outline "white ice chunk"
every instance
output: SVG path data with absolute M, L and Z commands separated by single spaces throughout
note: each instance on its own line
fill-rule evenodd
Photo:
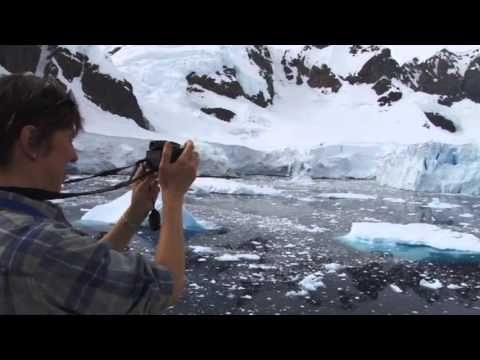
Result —
M 473 235 L 455 231 L 448 229 L 443 229 L 435 225 L 422 223 L 400 224 L 384 223 L 353 223 L 351 230 L 348 234 L 343 237 L 345 240 L 353 242 L 357 241 L 361 242 L 378 243 L 404 244 L 430 246 L 430 247 L 442 250 L 452 250 L 472 252 L 480 252 L 480 239 Z
M 382 199 L 385 201 L 396 203 L 404 203 L 407 202 L 403 199 L 397 198 L 387 198 L 389 197 Z
M 210 193 L 244 195 L 278 195 L 282 192 L 271 187 L 263 185 L 247 184 L 237 180 L 232 180 L 216 178 L 197 178 L 192 187 L 194 194 Z
M 443 287 L 443 284 L 437 279 L 433 279 L 432 281 L 428 281 L 424 279 L 421 279 L 419 285 L 421 286 L 435 290 L 439 289 Z
M 215 257 L 215 260 L 220 261 L 225 261 L 229 262 L 230 261 L 235 262 L 233 261 L 247 260 L 256 261 L 260 260 L 260 256 L 253 254 L 224 254 L 218 257 Z
M 433 198 L 431 202 L 426 205 L 426 207 L 428 207 L 436 209 L 445 209 L 461 207 L 459 205 L 442 202 L 437 198 Z
M 394 292 L 399 293 L 403 293 L 403 290 L 401 288 L 394 284 L 390 284 L 390 287 Z
M 190 246 L 191 250 L 192 248 L 193 253 L 198 254 L 211 254 L 215 253 L 215 252 L 212 248 L 204 246 L 201 246 L 197 245 L 199 246 Z
M 309 291 L 314 291 L 318 289 L 320 287 L 325 287 L 325 285 L 322 280 L 324 275 L 322 272 L 317 272 L 307 276 L 302 280 L 299 283 L 299 285 L 302 290 Z
M 345 266 L 337 263 L 329 263 L 324 265 L 325 270 L 329 273 L 336 272 L 345 268 Z
M 108 203 L 96 206 L 82 216 L 81 221 L 90 221 L 111 224 L 116 224 L 130 205 L 132 196 L 132 191 L 129 191 L 116 199 Z M 186 230 L 196 231 L 209 230 L 209 229 L 198 223 L 191 213 L 184 209 L 183 210 L 183 225 Z M 154 207 L 161 212 L 162 202 L 160 195 Z

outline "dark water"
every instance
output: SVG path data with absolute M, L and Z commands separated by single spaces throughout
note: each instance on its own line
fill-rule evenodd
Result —
M 282 191 L 280 196 L 252 196 L 209 194 L 187 196 L 187 209 L 198 219 L 219 225 L 228 230 L 203 234 L 189 234 L 189 246 L 208 246 L 214 252 L 208 254 L 191 251 L 188 255 L 188 292 L 182 303 L 165 312 L 173 314 L 480 314 L 480 265 L 475 259 L 455 258 L 431 253 L 433 249 L 413 249 L 419 261 L 408 260 L 409 256 L 400 257 L 402 250 L 392 252 L 385 249 L 356 249 L 337 239 L 348 233 L 352 222 L 378 221 L 396 223 L 408 223 L 421 222 L 434 224 L 457 231 L 478 235 L 477 220 L 479 215 L 478 198 L 459 196 L 443 196 L 436 194 L 423 194 L 380 187 L 374 181 L 333 181 L 319 180 L 301 183 L 275 178 L 256 177 L 244 180 L 247 184 L 266 185 Z M 120 196 L 125 190 L 111 193 L 68 200 L 63 203 L 66 215 L 72 221 L 78 220 L 87 209 Z M 142 229 L 142 233 L 131 242 L 132 249 L 151 257 L 158 234 L 149 233 L 148 229 Z M 298 296 L 286 296 L 300 291 L 299 282 L 307 276 L 320 271 L 324 286 Z M 377 200 L 335 199 L 316 197 L 322 193 L 342 193 L 347 192 L 377 196 Z M 109 185 L 124 178 L 112 177 L 105 180 L 94 180 L 68 188 L 77 191 Z M 215 258 L 223 254 L 240 254 L 258 255 L 258 259 L 234 261 L 221 261 Z M 442 202 L 461 205 L 457 208 L 440 210 L 423 207 L 436 197 Z M 436 290 L 420 286 L 421 279 L 429 281 L 436 278 L 444 285 Z M 332 263 L 341 264 L 340 270 L 328 272 L 325 266 Z M 406 203 L 398 203 L 382 200 L 386 198 L 402 198 Z M 447 289 L 448 284 L 460 285 L 458 289 Z M 469 218 L 458 216 L 466 213 L 474 215 Z M 424 251 L 433 256 L 418 256 Z

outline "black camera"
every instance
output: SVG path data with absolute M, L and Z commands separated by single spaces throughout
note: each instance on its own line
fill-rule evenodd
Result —
M 146 154 L 146 163 L 147 167 L 151 170 L 157 170 L 161 160 L 163 149 L 167 141 L 150 141 L 149 149 Z M 184 149 L 180 144 L 173 142 L 168 142 L 172 145 L 171 163 L 173 163 L 179 158 L 182 153 Z

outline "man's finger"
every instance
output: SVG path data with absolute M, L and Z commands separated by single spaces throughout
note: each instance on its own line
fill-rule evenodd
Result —
M 133 178 L 135 183 L 138 183 L 139 179 L 145 173 L 145 169 L 143 164 L 140 164 L 137 168 L 135 172 L 135 174 Z
M 191 159 L 192 154 L 194 147 L 194 145 L 192 141 L 190 140 L 186 142 L 185 147 L 179 159 Z
M 171 159 L 172 152 L 172 148 L 170 142 L 167 142 L 164 146 L 163 148 L 162 155 L 160 163 L 160 166 L 165 165 L 170 163 Z

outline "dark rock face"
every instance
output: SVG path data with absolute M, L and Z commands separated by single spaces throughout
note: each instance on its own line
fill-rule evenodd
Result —
M 68 49 L 62 48 L 57 48 L 48 56 L 49 60 L 45 68 L 45 75 L 52 75 L 56 77 L 58 76 L 58 69 L 53 60 L 59 65 L 62 71 L 63 76 L 70 82 L 75 78 L 80 77 L 84 67 L 84 63 L 88 61 L 86 56 L 78 53 L 74 56 Z
M 221 108 L 201 108 L 200 110 L 205 113 L 209 115 L 213 115 L 219 119 L 228 122 L 230 122 L 232 118 L 236 115 L 235 113 L 229 110 Z
M 384 77 L 379 80 L 375 84 L 372 88 L 378 96 L 383 95 L 377 100 L 380 106 L 387 106 L 385 105 L 391 106 L 393 102 L 399 101 L 403 95 L 399 88 L 393 85 L 391 80 Z
M 64 81 L 71 82 L 79 77 L 84 92 L 87 98 L 104 110 L 114 114 L 132 119 L 140 126 L 147 129 L 151 127 L 145 118 L 136 98 L 131 84 L 126 80 L 118 80 L 107 74 L 100 73 L 98 64 L 93 64 L 87 56 L 78 52 L 73 54 L 69 49 L 54 45 L 49 45 L 44 48 L 46 54 L 44 68 L 37 71 L 43 71 L 43 76 L 55 77 L 66 89 L 68 84 Z M 10 72 L 28 72 L 36 73 L 42 52 L 41 46 L 0 46 L 0 65 Z
M 411 62 L 408 62 L 402 65 L 400 74 L 399 79 L 402 83 L 416 91 L 418 90 L 418 79 L 421 73 L 420 64 L 418 58 L 414 58 Z
M 349 50 L 352 55 L 362 54 L 363 53 L 379 51 L 380 49 L 381 48 L 377 45 L 366 45 L 368 46 L 362 45 L 352 45 Z
M 266 46 L 256 45 L 252 48 L 248 48 L 247 51 L 248 57 L 258 66 L 260 70 L 260 74 L 265 80 L 267 84 L 268 98 L 262 92 L 252 97 L 246 97 L 255 103 L 260 106 L 265 107 L 273 103 L 274 94 L 273 73 L 272 62 L 270 52 Z
M 192 88 L 203 89 L 211 91 L 219 95 L 226 96 L 233 99 L 244 95 L 243 90 L 236 78 L 236 73 L 235 69 L 224 66 L 222 72 L 218 71 L 217 70 L 216 75 L 221 77 L 221 79 L 217 79 L 210 77 L 207 75 L 199 75 L 194 72 L 189 73 L 186 78 L 189 85 L 189 91 L 199 91 Z
M 287 65 L 287 61 L 285 57 L 286 54 L 284 54 L 284 56 L 282 58 L 281 63 L 283 67 L 283 69 L 285 73 L 287 80 L 289 80 L 289 81 L 294 79 L 294 77 L 292 69 Z
M 448 131 L 454 133 L 456 132 L 456 128 L 454 124 L 451 120 L 447 119 L 443 116 L 437 113 L 431 113 L 427 112 L 425 114 L 432 124 L 443 129 Z
M 323 64 L 321 68 L 313 66 L 310 72 L 310 76 L 307 82 L 310 87 L 315 88 L 329 88 L 334 92 L 338 92 L 342 85 L 335 75 L 327 65 Z
M 456 102 L 463 100 L 465 98 L 465 94 L 463 92 L 452 96 L 443 95 L 445 96 L 439 96 L 439 98 L 437 101 L 439 104 L 444 105 L 450 107 Z
M 12 73 L 17 73 L 30 72 L 35 73 L 40 58 L 41 48 L 39 45 L 0 45 L 0 65 L 8 71 Z
M 480 102 L 480 88 L 479 84 L 480 78 L 480 59 L 478 50 L 459 55 L 445 49 L 421 63 L 416 59 L 402 66 L 402 72 L 399 79 L 406 85 L 416 91 L 421 91 L 431 94 L 440 95 L 437 103 L 451 107 L 454 103 L 462 100 L 466 98 L 476 102 Z M 463 70 L 466 66 L 467 70 Z
M 378 101 L 379 105 L 382 106 L 387 106 L 385 105 L 391 106 L 392 103 L 398 101 L 402 98 L 403 94 L 401 92 L 397 91 L 390 91 L 387 95 L 379 98 Z
M 480 103 L 480 57 L 478 57 L 472 61 L 469 66 L 465 74 L 463 85 L 463 90 L 467 97 L 473 101 Z
M 115 54 L 123 48 L 120 46 L 118 47 L 117 47 L 110 51 L 109 52 L 110 55 L 114 55 Z
M 308 69 L 305 65 L 305 57 L 300 57 L 302 58 L 293 59 L 290 64 L 290 66 L 294 67 L 297 69 L 297 73 L 296 84 L 298 85 L 302 85 L 303 83 L 303 76 L 308 77 L 310 73 L 310 69 Z
M 362 68 L 358 73 L 358 82 L 363 83 L 371 84 L 376 82 L 384 77 L 390 79 L 398 77 L 401 73 L 401 69 L 398 63 L 391 57 L 391 53 L 389 49 L 383 49 L 381 53 L 374 56 L 366 62 Z
M 268 47 L 263 45 L 248 46 L 245 50 L 247 55 L 252 64 L 255 64 L 258 69 L 258 73 L 264 80 L 267 86 L 266 93 L 260 91 L 256 94 L 247 94 L 237 79 L 237 74 L 235 69 L 224 66 L 221 71 L 217 71 L 213 74 L 198 74 L 194 72 L 189 73 L 186 78 L 189 85 L 186 90 L 189 92 L 200 92 L 204 90 L 211 91 L 219 95 L 235 99 L 241 96 L 261 107 L 266 107 L 272 104 L 275 93 L 274 89 L 273 72 L 271 56 Z
M 308 78 L 311 70 L 305 64 L 305 51 L 309 51 L 311 48 L 310 46 L 306 46 L 296 57 L 290 58 L 291 52 L 287 50 L 284 54 L 282 58 L 281 63 L 283 65 L 284 71 L 286 75 L 287 80 L 291 80 L 296 79 L 296 85 L 302 85 L 304 81 L 303 76 Z
M 375 91 L 377 95 L 381 95 L 385 93 L 392 88 L 391 80 L 384 78 L 382 78 L 372 87 L 374 91 Z
M 133 91 L 132 85 L 128 81 L 124 80 L 120 81 L 106 74 L 100 73 L 97 65 L 86 63 L 84 69 L 82 80 L 82 88 L 86 96 L 93 102 L 104 110 L 117 115 L 133 119 L 139 126 L 148 129 L 149 125 L 147 120 L 144 117 Z
M 454 96 L 462 92 L 462 77 L 459 73 L 456 66 L 460 59 L 458 56 L 446 50 L 442 50 L 442 51 L 428 59 L 420 66 L 421 72 L 418 82 L 419 90 L 431 94 L 437 94 L 441 95 Z
M 329 45 L 306 45 L 303 49 L 297 56 L 289 59 L 290 52 L 287 50 L 284 54 L 281 61 L 287 80 L 291 80 L 296 79 L 296 85 L 302 85 L 306 81 L 309 86 L 313 88 L 321 88 L 330 89 L 334 92 L 336 92 L 341 88 L 342 84 L 338 77 L 333 73 L 329 67 L 325 64 L 320 65 L 320 67 L 313 65 L 311 69 L 305 64 L 305 60 L 308 55 L 308 52 L 327 47 Z

